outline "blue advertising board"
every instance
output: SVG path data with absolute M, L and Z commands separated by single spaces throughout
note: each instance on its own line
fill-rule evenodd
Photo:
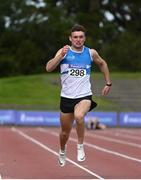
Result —
M 122 126 L 138 127 L 141 127 L 141 112 L 121 112 L 120 115 L 119 125 Z
M 100 122 L 108 126 L 115 127 L 113 126 L 117 126 L 117 113 L 115 112 L 91 112 L 87 113 L 85 120 L 86 124 L 89 119 L 94 119 L 95 118 L 99 120 L 99 122 Z
M 39 125 L 56 126 L 60 126 L 60 122 L 59 118 L 60 116 L 60 112 L 54 111 L 56 112 L 50 111 L 52 112 L 44 111 L 28 111 L 4 110 L 0 110 L 0 124 L 4 124 L 23 125 L 32 125 L 34 126 Z M 118 118 L 119 116 L 119 120 L 118 122 L 117 113 L 115 112 L 88 112 L 85 118 L 85 122 L 86 124 L 89 120 L 90 119 L 96 119 L 100 122 L 110 127 L 114 127 L 118 125 L 122 127 L 123 126 L 137 127 L 141 127 L 141 112 L 123 112 L 119 113 Z
M 14 124 L 16 119 L 15 115 L 15 111 L 11 110 L 0 110 L 0 124 Z
M 60 126 L 60 122 L 59 118 L 60 116 L 60 112 L 55 112 L 37 111 L 27 111 L 21 110 L 23 111 L 9 110 L 0 110 L 0 124 L 4 124 L 23 125 L 31 125 L 35 126 L 39 125 L 56 126 Z M 102 123 L 108 126 L 116 126 L 117 124 L 117 113 L 115 112 L 88 112 L 85 118 L 85 124 L 91 118 L 96 118 Z
M 54 126 L 58 126 L 60 125 L 59 116 L 59 112 L 51 112 L 35 111 L 17 111 L 16 120 L 16 124 L 19 125 L 41 125 Z

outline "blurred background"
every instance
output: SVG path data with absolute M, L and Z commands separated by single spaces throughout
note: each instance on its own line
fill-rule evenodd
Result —
M 30 110 L 53 111 L 59 111 L 60 82 L 58 69 L 53 73 L 47 73 L 45 70 L 45 66 L 48 60 L 54 56 L 57 50 L 66 44 L 69 44 L 68 35 L 69 37 L 70 28 L 77 23 L 84 25 L 87 30 L 87 39 L 86 44 L 91 48 L 95 48 L 99 53 L 107 62 L 111 73 L 111 77 L 113 84 L 111 92 L 107 97 L 101 97 L 101 89 L 105 83 L 102 76 L 97 67 L 93 66 L 92 81 L 92 87 L 94 94 L 94 99 L 100 104 L 95 111 L 110 111 L 119 112 L 123 111 L 130 112 L 140 112 L 141 106 L 141 19 L 141 1 L 121 0 L 11 0 L 1 0 L 0 3 L 0 109 L 4 110 L 8 109 L 17 110 Z

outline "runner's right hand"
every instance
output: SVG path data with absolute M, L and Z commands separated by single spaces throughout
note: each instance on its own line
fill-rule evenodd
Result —
M 63 57 L 65 56 L 69 49 L 69 45 L 65 45 L 62 49 L 61 54 Z

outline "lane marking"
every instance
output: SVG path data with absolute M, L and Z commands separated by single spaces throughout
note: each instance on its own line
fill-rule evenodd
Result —
M 109 150 L 95 145 L 85 142 L 84 144 L 89 147 L 96 149 L 103 152 L 115 155 L 119 157 L 120 157 L 131 160 L 137 162 L 141 163 L 141 159 L 139 159 L 123 154 L 119 153 L 115 151 Z M 43 132 L 51 134 L 55 136 L 57 136 L 59 135 L 55 132 L 50 132 L 40 128 L 39 130 Z M 77 142 L 77 140 L 73 138 L 69 137 L 71 138 L 68 140 L 74 141 L 72 142 Z
M 137 140 L 141 140 L 140 135 L 137 136 L 135 135 L 124 134 L 123 132 L 117 132 L 116 131 L 115 136 L 119 136 L 128 138 Z
M 131 146 L 139 148 L 141 148 L 141 145 L 134 143 L 129 142 L 121 140 L 118 140 L 113 138 L 107 137 L 100 135 L 93 134 L 87 133 L 86 136 L 92 137 L 96 137 L 100 139 L 102 139 L 108 141 L 114 142 L 122 144 Z
M 0 173 L 0 180 L 2 180 L 2 175 Z
M 17 133 L 26 139 L 37 145 L 53 154 L 57 156 L 58 156 L 58 153 L 47 146 L 43 144 L 39 141 L 23 132 L 13 127 L 12 126 L 11 130 Z M 104 178 L 95 173 L 88 169 L 82 166 L 68 158 L 66 160 L 72 164 L 78 167 L 88 173 L 95 177 L 97 177 L 99 179 L 104 180 Z
M 140 135 L 141 132 L 137 130 L 133 129 L 135 130 L 129 129 L 118 129 L 117 132 L 121 132 L 122 134 L 122 132 L 128 134 L 135 135 L 133 136 L 138 136 L 138 138 L 141 134 Z
M 127 134 L 127 130 L 120 129 L 122 130 L 118 129 L 116 130 L 113 132 L 114 131 L 106 132 L 108 131 L 104 131 L 101 133 L 108 135 L 112 135 L 113 137 L 113 135 L 117 137 L 117 136 L 130 138 L 131 139 L 141 140 L 140 136 L 141 134 L 136 134 L 135 136 L 135 133 L 131 131 Z M 129 134 L 130 133 L 130 136 Z

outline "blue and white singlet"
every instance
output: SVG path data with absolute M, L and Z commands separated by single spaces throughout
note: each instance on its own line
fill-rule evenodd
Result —
M 93 61 L 93 60 L 90 54 L 90 50 L 89 48 L 84 46 L 82 51 L 81 52 L 77 52 L 72 50 L 70 46 L 70 48 L 65 56 L 62 60 L 60 64 L 61 82 L 62 89 L 61 90 L 61 96 L 63 97 L 70 98 L 74 99 L 83 97 L 87 96 L 92 95 L 90 80 L 91 65 Z

